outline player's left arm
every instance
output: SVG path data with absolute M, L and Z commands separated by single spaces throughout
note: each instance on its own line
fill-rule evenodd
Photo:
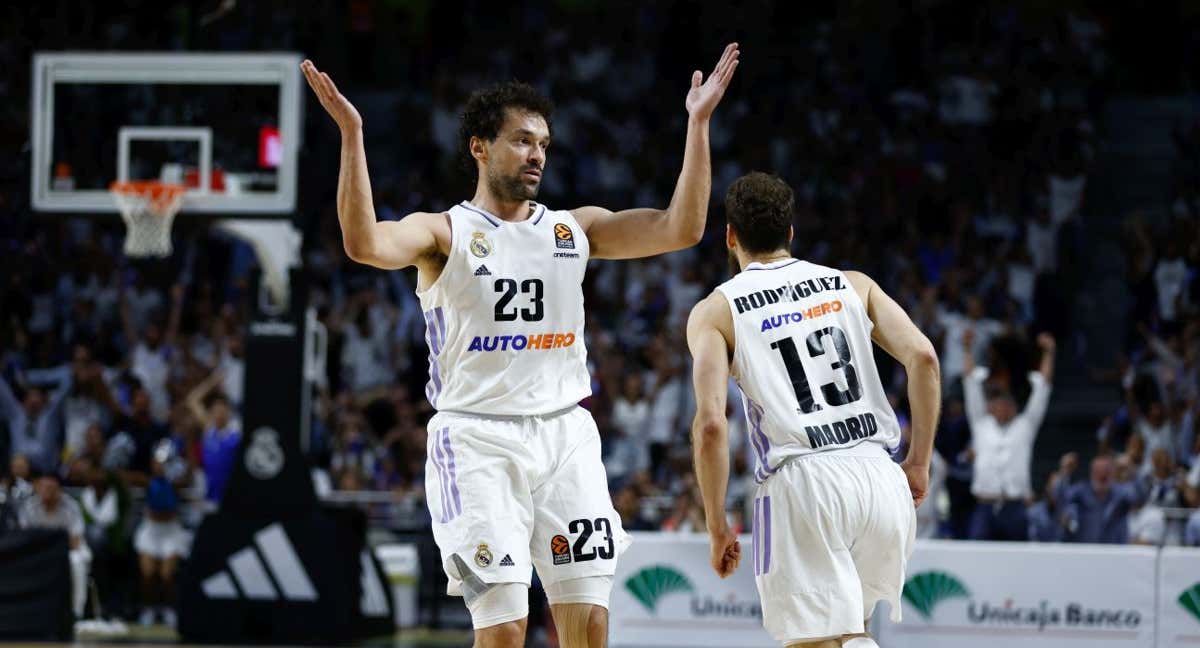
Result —
M 707 80 L 701 85 L 702 73 L 695 70 L 685 106 L 689 114 L 683 164 L 670 204 L 666 209 L 636 208 L 615 212 L 601 207 L 589 206 L 576 209 L 571 212 L 588 236 L 592 256 L 598 258 L 640 258 L 682 249 L 697 244 L 704 233 L 711 188 L 711 167 L 709 137 L 709 124 L 712 113 L 722 97 L 738 64 L 738 43 L 729 44 Z
M 740 546 L 726 519 L 725 503 L 729 473 L 728 427 L 726 417 L 727 385 L 730 373 L 732 317 L 722 295 L 714 293 L 694 307 L 689 319 L 687 329 L 688 345 L 693 358 L 693 384 L 695 392 L 696 413 L 692 428 L 696 479 L 702 496 L 711 549 L 711 565 L 720 577 L 724 578 L 733 572 L 740 561 Z

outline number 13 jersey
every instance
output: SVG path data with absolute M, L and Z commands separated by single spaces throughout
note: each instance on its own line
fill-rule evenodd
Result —
M 886 396 L 874 361 L 871 334 L 873 326 L 857 293 L 841 271 L 795 259 L 786 259 L 769 264 L 750 263 L 743 271 L 717 288 L 729 304 L 734 324 L 733 376 L 743 395 L 751 451 L 755 458 L 755 479 L 762 483 L 788 458 L 822 452 L 848 452 L 877 455 L 898 445 L 900 438 L 899 424 Z
M 439 411 L 486 415 L 539 415 L 565 410 L 591 394 L 584 339 L 584 303 L 582 287 L 590 247 L 581 227 L 569 212 L 552 210 L 532 202 L 530 219 L 509 223 L 465 201 L 449 210 L 452 234 L 451 249 L 439 278 L 427 289 L 417 292 L 426 321 L 430 371 L 426 392 L 429 402 Z

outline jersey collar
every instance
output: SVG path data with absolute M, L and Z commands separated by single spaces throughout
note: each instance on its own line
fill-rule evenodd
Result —
M 460 206 L 481 216 L 495 227 L 499 228 L 506 222 L 484 209 L 483 209 L 465 200 L 460 203 Z M 545 206 L 530 200 L 534 210 L 531 216 L 525 221 L 507 224 L 515 225 L 526 224 L 537 225 L 544 216 L 546 211 Z
M 791 258 L 787 258 L 774 261 L 768 264 L 764 264 L 757 262 L 753 262 L 747 265 L 744 269 L 746 271 L 771 270 L 782 268 L 791 265 L 800 261 L 799 259 Z

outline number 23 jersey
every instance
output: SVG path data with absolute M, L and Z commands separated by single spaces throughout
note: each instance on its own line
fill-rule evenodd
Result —
M 522 222 L 506 222 L 466 201 L 448 210 L 452 233 L 450 252 L 439 278 L 425 290 L 417 292 L 426 321 L 430 372 L 425 395 L 438 411 L 488 415 L 541 415 L 566 409 L 591 394 L 584 339 L 584 303 L 582 284 L 590 249 L 582 228 L 568 211 L 551 211 L 541 204 L 531 203 L 531 217 Z
M 856 292 L 841 271 L 793 258 L 767 264 L 753 263 L 717 289 L 728 301 L 734 324 L 734 354 L 731 372 L 742 393 L 747 418 L 750 449 L 755 458 L 755 481 L 764 482 L 788 457 L 831 451 L 873 454 L 892 449 L 901 441 L 898 422 L 885 393 L 874 360 L 871 333 L 874 326 Z

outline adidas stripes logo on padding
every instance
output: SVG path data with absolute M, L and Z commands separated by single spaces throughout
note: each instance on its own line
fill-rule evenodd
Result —
M 502 559 L 499 564 L 501 566 L 514 566 L 515 564 L 513 560 L 511 559 L 510 555 L 506 554 Z
M 230 556 L 228 560 L 228 571 L 222 571 L 204 580 L 200 586 L 207 597 L 213 599 L 230 599 L 245 598 L 255 600 L 276 600 L 281 598 L 276 586 L 282 591 L 282 599 L 294 601 L 317 601 L 318 595 L 294 548 L 281 524 L 275 523 L 256 533 L 254 545 L 243 548 Z
M 492 273 L 487 269 L 486 265 L 481 265 L 474 273 L 475 276 L 491 276 Z
M 274 523 L 255 534 L 255 543 L 232 554 L 228 561 L 228 570 L 220 572 L 204 580 L 201 585 L 202 590 L 209 599 L 245 599 L 257 600 L 316 601 L 319 595 L 281 524 Z M 389 615 L 388 601 L 384 588 L 384 580 L 370 554 L 370 549 L 364 549 L 360 554 L 362 596 L 360 600 L 360 609 L 365 616 L 376 617 Z

